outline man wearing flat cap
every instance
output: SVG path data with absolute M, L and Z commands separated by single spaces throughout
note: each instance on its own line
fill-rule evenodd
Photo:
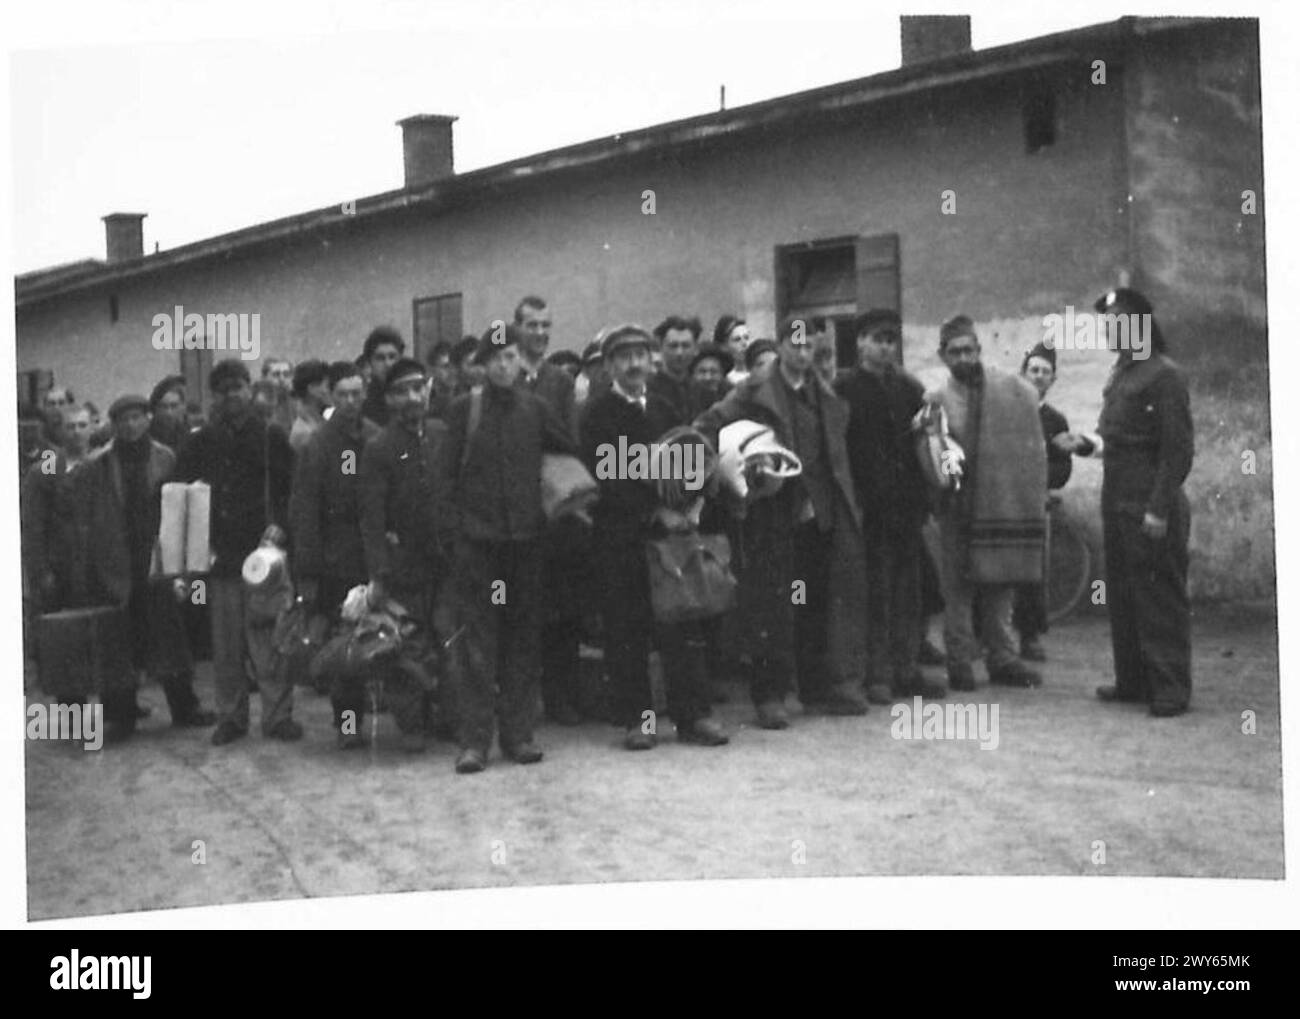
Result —
M 669 710 L 680 741 L 709 746 L 725 745 L 729 738 L 712 717 L 702 648 L 689 639 L 686 625 L 656 626 L 651 603 L 646 541 L 662 533 L 666 519 L 655 485 L 638 478 L 601 476 L 602 450 L 653 444 L 680 422 L 673 405 L 647 389 L 652 338 L 646 329 L 627 323 L 609 330 L 603 341 L 604 358 L 611 378 L 610 389 L 592 398 L 581 420 L 581 455 L 599 483 L 600 498 L 592 512 L 595 550 L 602 584 L 606 666 L 609 677 L 615 722 L 625 728 L 624 745 L 629 751 L 651 750 L 657 743 L 647 656 L 656 643 L 663 658 Z
M 381 604 L 387 596 L 401 604 L 420 625 L 426 635 L 432 632 L 435 597 L 446 570 L 442 549 L 448 539 L 439 522 L 437 499 L 437 450 L 447 427 L 438 419 L 428 417 L 429 379 L 423 364 L 413 358 L 399 358 L 387 370 L 381 383 L 388 423 L 364 448 L 359 471 L 362 542 L 373 604 Z M 419 753 L 425 748 L 426 706 L 416 702 L 414 690 L 404 684 L 396 698 L 390 695 L 390 707 L 401 731 L 403 749 Z
M 172 478 L 177 459 L 169 448 L 149 437 L 149 402 L 144 396 L 130 395 L 117 398 L 108 409 L 114 438 L 94 454 L 87 466 L 83 508 L 87 522 L 89 576 L 93 602 L 122 606 L 131 660 L 131 676 L 106 688 L 103 694 L 107 738 L 122 739 L 134 730 L 137 714 L 135 695 L 137 672 L 144 670 L 164 688 L 174 726 L 209 726 L 217 720 L 213 713 L 201 708 L 193 689 L 193 665 L 171 582 L 150 582 L 150 561 L 161 518 L 161 486 Z
M 1187 581 L 1190 510 L 1183 486 L 1193 464 L 1194 442 L 1188 390 L 1182 369 L 1169 357 L 1150 302 L 1139 291 L 1123 288 L 1108 292 L 1095 303 L 1096 311 L 1104 316 L 1109 343 L 1117 358 L 1106 386 L 1096 435 L 1065 434 L 1053 440 L 1064 450 L 1103 457 L 1102 509 L 1107 579 L 1107 603 L 1111 623 L 1115 684 L 1097 688 L 1100 700 L 1147 703 L 1152 716 L 1175 716 L 1187 711 L 1191 696 L 1190 620 Z M 1128 338 L 1134 336 L 1133 324 L 1146 327 L 1151 349 L 1122 342 L 1115 334 L 1119 316 L 1129 316 Z
M 262 735 L 289 742 L 301 738 L 302 728 L 292 717 L 293 691 L 283 659 L 274 652 L 273 623 L 248 615 L 248 596 L 241 574 L 244 560 L 266 538 L 283 542 L 291 477 L 292 455 L 286 432 L 276 424 L 264 421 L 252 408 L 250 375 L 244 363 L 235 357 L 217 362 L 207 380 L 214 399 L 211 421 L 189 436 L 181 450 L 176 479 L 186 483 L 201 480 L 211 485 L 210 542 L 216 557 L 206 584 L 211 621 L 214 675 L 219 720 L 211 738 L 214 745 L 226 745 L 248 732 L 250 683 L 247 668 L 251 662 L 262 704 Z
M 868 698 L 875 703 L 889 703 L 896 697 L 943 697 L 944 686 L 925 680 L 917 666 L 922 630 L 921 599 L 922 527 L 930 511 L 930 498 L 911 437 L 911 421 L 922 407 L 923 385 L 900 366 L 901 320 L 896 311 L 871 308 L 855 322 L 859 364 L 834 387 L 849 406 L 847 449 L 856 490 L 863 511 L 867 586 Z

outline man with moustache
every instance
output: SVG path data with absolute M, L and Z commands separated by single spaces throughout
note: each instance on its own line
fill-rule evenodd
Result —
M 929 512 L 930 499 L 915 451 L 911 428 L 913 419 L 922 406 L 923 385 L 900 367 L 901 320 L 896 311 L 872 308 L 854 323 L 860 364 L 834 386 L 849 407 L 847 446 L 850 466 L 863 515 L 868 607 L 866 623 L 868 650 L 867 695 L 872 703 L 887 704 L 897 697 L 943 697 L 944 686 L 925 681 L 917 663 L 921 631 L 920 575 L 922 551 L 921 528 Z
M 751 691 L 762 727 L 780 730 L 789 724 L 784 702 L 793 675 L 805 711 L 847 716 L 865 713 L 867 706 L 860 690 L 867 666 L 862 621 L 866 614 L 861 519 L 845 442 L 849 410 L 815 371 L 807 321 L 792 316 L 781 323 L 778 333 L 778 361 L 764 376 L 750 376 L 696 420 L 695 425 L 715 442 L 720 429 L 737 420 L 751 420 L 771 426 L 780 445 L 795 452 L 804 466 L 801 475 L 784 483 L 778 492 L 748 505 L 742 559 L 752 567 L 743 578 L 738 618 L 746 616 L 753 635 L 754 680 Z
M 661 508 L 655 486 L 635 478 L 601 478 L 597 467 L 603 447 L 620 448 L 620 443 L 650 445 L 678 423 L 673 407 L 645 387 L 650 370 L 651 335 L 639 325 L 627 324 L 610 329 L 602 344 L 611 381 L 610 389 L 591 399 L 582 420 L 581 448 L 584 461 L 598 480 L 601 495 L 593 510 L 595 552 L 603 584 L 602 608 L 605 626 L 605 663 L 609 675 L 615 721 L 625 728 L 624 747 L 632 751 L 650 750 L 657 744 L 657 731 L 647 714 L 653 712 L 648 662 L 652 642 L 657 643 L 663 659 L 669 709 L 680 741 L 715 747 L 729 742 L 721 725 L 713 720 L 701 648 L 692 645 L 686 625 L 659 625 L 657 633 L 651 604 L 646 542 L 670 525 L 672 513 Z
M 360 465 L 365 444 L 380 431 L 360 413 L 366 389 L 359 369 L 353 362 L 339 361 L 328 366 L 329 397 L 334 409 L 309 438 L 298 458 L 289 510 L 294 547 L 293 563 L 298 593 L 307 605 L 337 621 L 342 604 L 349 590 L 368 581 L 361 530 Z M 367 701 L 363 683 L 339 679 L 333 684 L 330 693 L 339 748 L 352 749 L 365 745 L 360 729 Z
M 991 684 L 1021 687 L 1041 686 L 1041 676 L 1019 658 L 1011 621 L 1015 586 L 1042 580 L 1047 470 L 1035 390 L 1020 377 L 981 364 L 979 339 L 970 317 L 958 315 L 941 326 L 939 354 L 949 370 L 949 379 L 924 396 L 928 414 L 946 413 L 949 433 L 967 457 L 959 489 L 942 492 L 936 515 L 940 539 L 939 570 L 945 605 L 945 642 L 949 687 L 956 691 L 974 691 L 975 681 L 971 663 L 979 650 L 972 623 L 972 604 L 978 591 L 986 667 Z
M 446 429 L 440 420 L 427 417 L 429 394 L 428 377 L 421 362 L 401 357 L 385 371 L 383 384 L 389 424 L 366 445 L 360 464 L 361 528 L 366 569 L 370 579 L 371 605 L 382 605 L 388 596 L 402 605 L 423 630 L 422 642 L 427 642 L 432 634 L 434 601 L 446 562 L 441 550 L 447 539 L 437 514 L 437 447 Z M 389 704 L 402 735 L 402 747 L 411 753 L 424 750 L 428 676 L 408 676 L 389 692 Z M 403 656 L 418 662 L 428 648 L 413 643 Z
M 214 745 L 224 745 L 248 734 L 250 681 L 245 667 L 251 663 L 262 705 L 261 729 L 265 737 L 288 741 L 301 739 L 302 727 L 292 718 L 293 692 L 284 663 L 273 647 L 274 622 L 249 617 L 248 598 L 241 573 L 244 560 L 265 539 L 283 544 L 291 476 L 292 455 L 285 432 L 277 424 L 265 422 L 252 410 L 249 370 L 239 358 L 219 360 L 210 373 L 208 383 L 213 396 L 212 420 L 190 436 L 181 450 L 176 473 L 179 482 L 205 481 L 211 486 L 210 541 L 216 557 L 205 583 L 211 619 L 215 692 L 219 720 L 211 738 Z
M 454 651 L 452 677 L 461 751 L 456 763 L 457 774 L 475 773 L 485 769 L 497 721 L 502 754 L 519 764 L 537 763 L 544 753 L 533 743 L 540 674 L 539 640 L 545 610 L 541 585 L 543 517 L 540 483 L 543 452 L 573 454 L 574 444 L 569 430 L 546 402 L 519 386 L 521 328 L 512 324 L 499 334 L 491 328 L 482 337 L 476 360 L 485 370 L 486 386 L 456 398 L 447 412 L 448 433 L 438 458 L 438 494 L 443 506 L 440 517 L 455 535 L 449 584 L 456 625 L 465 625 L 466 633 Z

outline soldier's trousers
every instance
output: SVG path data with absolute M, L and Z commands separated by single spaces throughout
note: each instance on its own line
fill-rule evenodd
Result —
M 1191 699 L 1191 661 L 1189 603 L 1187 591 L 1188 543 L 1190 515 L 1186 497 L 1180 492 L 1168 519 L 1166 537 L 1157 541 L 1143 535 L 1141 515 L 1130 506 L 1122 510 L 1103 501 L 1103 520 L 1107 582 L 1106 598 L 1110 617 L 1116 686 L 1120 697 L 1164 706 L 1185 707 Z
M 458 623 L 467 629 L 453 647 L 449 663 L 460 746 L 489 751 L 496 719 L 502 750 L 531 741 L 536 723 L 540 682 L 540 631 L 544 608 L 541 591 L 543 556 L 539 541 L 480 541 L 462 538 L 456 542 L 450 576 L 450 598 Z

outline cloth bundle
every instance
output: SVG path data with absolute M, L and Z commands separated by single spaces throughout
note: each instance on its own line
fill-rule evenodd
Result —
M 175 482 L 164 483 L 161 490 L 161 517 L 151 574 L 155 576 L 173 577 L 206 573 L 211 569 L 210 525 L 211 489 L 206 482 L 196 481 L 188 484 Z

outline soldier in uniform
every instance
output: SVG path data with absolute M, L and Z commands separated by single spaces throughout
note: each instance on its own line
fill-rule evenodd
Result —
M 1119 352 L 1104 394 L 1097 435 L 1064 434 L 1053 440 L 1058 448 L 1080 454 L 1104 456 L 1102 500 L 1108 603 L 1116 683 L 1096 689 L 1102 701 L 1147 702 L 1153 716 L 1174 716 L 1187 711 L 1191 697 L 1189 605 L 1187 591 L 1189 504 L 1182 487 L 1192 465 L 1194 443 L 1188 391 L 1182 369 L 1168 357 L 1150 302 L 1136 290 L 1118 288 L 1096 301 L 1095 310 L 1107 316 L 1145 316 L 1125 321 L 1149 323 L 1148 343 L 1134 343 L 1134 329 L 1116 337 L 1117 318 L 1105 321 L 1111 348 Z

